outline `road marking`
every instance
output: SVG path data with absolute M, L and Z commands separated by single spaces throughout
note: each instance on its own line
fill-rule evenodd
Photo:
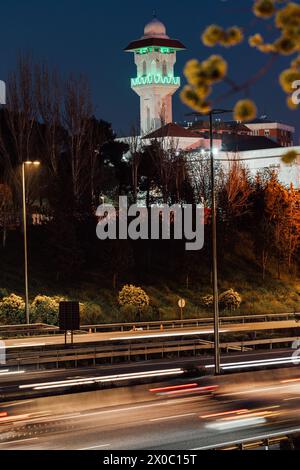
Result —
M 110 444 L 105 444 L 101 445 L 95 446 L 85 448 L 77 449 L 82 451 L 86 450 L 90 450 L 99 448 L 108 447 L 112 445 Z
M 35 438 L 31 438 L 18 440 L 14 441 L 9 441 L 2 443 L 0 443 L 0 445 L 17 444 L 21 442 L 26 442 L 40 439 L 36 437 Z
M 186 413 L 188 414 L 183 414 L 179 415 L 169 416 L 158 418 L 151 419 L 148 421 L 153 422 L 158 421 L 169 420 L 179 418 L 190 416 L 193 416 L 197 414 L 195 413 Z

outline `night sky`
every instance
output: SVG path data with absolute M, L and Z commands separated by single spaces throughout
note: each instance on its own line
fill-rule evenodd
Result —
M 266 62 L 267 56 L 249 48 L 246 44 L 230 49 L 218 48 L 212 49 L 204 47 L 200 41 L 200 34 L 207 24 L 215 23 L 228 27 L 236 24 L 244 27 L 246 33 L 262 32 L 265 36 L 272 35 L 272 31 L 266 27 L 267 23 L 254 17 L 250 12 L 251 0 L 166 0 L 161 1 L 123 0 L 0 0 L 0 78 L 5 80 L 9 72 L 14 69 L 19 52 L 30 52 L 36 60 L 43 60 L 56 67 L 65 75 L 72 73 L 86 75 L 90 82 L 97 116 L 112 122 L 114 129 L 124 135 L 139 119 L 139 99 L 130 89 L 130 77 L 134 77 L 136 72 L 132 54 L 122 52 L 129 42 L 142 36 L 144 25 L 151 20 L 154 9 L 159 19 L 165 23 L 169 37 L 180 39 L 187 47 L 187 51 L 178 53 L 176 75 L 181 75 L 185 61 L 191 58 L 204 59 L 212 53 L 221 53 L 230 63 L 229 76 L 239 82 L 247 79 Z M 299 111 L 289 111 L 285 104 L 285 96 L 278 84 L 278 72 L 289 64 L 289 58 L 280 58 L 270 73 L 254 86 L 249 96 L 254 98 L 259 108 L 259 115 L 267 114 L 270 118 L 280 120 L 297 127 L 297 133 L 299 137 Z M 189 110 L 181 104 L 178 92 L 174 98 L 174 120 L 182 121 Z M 222 107 L 231 107 L 239 95 L 222 104 Z M 218 94 L 224 90 L 222 85 L 218 85 Z

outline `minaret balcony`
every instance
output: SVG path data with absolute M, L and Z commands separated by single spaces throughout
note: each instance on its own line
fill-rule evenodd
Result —
M 174 85 L 179 87 L 181 82 L 180 77 L 165 76 L 157 74 L 158 75 L 153 75 L 141 76 L 136 78 L 132 78 L 131 81 L 131 87 L 133 88 L 145 85 Z

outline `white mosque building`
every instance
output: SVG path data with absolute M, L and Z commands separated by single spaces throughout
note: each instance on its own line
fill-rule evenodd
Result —
M 148 144 L 154 139 L 162 140 L 166 143 L 172 141 L 172 147 L 176 146 L 180 150 L 192 155 L 193 159 L 202 157 L 209 147 L 209 138 L 207 129 L 188 124 L 181 126 L 173 122 L 172 103 L 173 96 L 181 85 L 180 77 L 175 75 L 176 53 L 187 49 L 180 41 L 169 37 L 165 26 L 158 18 L 154 17 L 145 27 L 142 37 L 129 43 L 124 51 L 134 53 L 134 60 L 137 70 L 136 77 L 131 79 L 131 88 L 140 98 L 140 143 Z M 281 181 L 288 186 L 292 183 L 295 187 L 300 187 L 300 146 L 293 146 L 293 134 L 296 130 L 290 126 L 273 121 L 264 119 L 248 126 L 237 123 L 224 123 L 223 131 L 214 133 L 215 158 L 227 168 L 233 159 L 239 159 L 250 169 L 253 174 L 260 170 L 271 168 L 277 172 Z M 291 165 L 283 164 L 282 157 L 289 150 L 295 150 L 299 155 L 297 161 Z M 282 143 L 285 137 L 287 142 Z

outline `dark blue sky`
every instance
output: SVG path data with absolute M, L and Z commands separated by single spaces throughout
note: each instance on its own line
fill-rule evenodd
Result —
M 51 66 L 55 66 L 65 74 L 73 73 L 86 75 L 90 82 L 98 116 L 113 123 L 114 128 L 120 132 L 127 132 L 131 125 L 137 122 L 139 113 L 138 97 L 130 90 L 129 78 L 135 76 L 135 68 L 132 55 L 122 50 L 132 40 L 142 36 L 144 24 L 151 19 L 153 10 L 157 10 L 157 15 L 166 25 L 169 36 L 179 39 L 187 46 L 188 50 L 178 54 L 176 72 L 181 75 L 185 61 L 191 58 L 204 59 L 213 52 L 222 53 L 230 64 L 230 76 L 239 81 L 247 79 L 267 60 L 266 56 L 248 48 L 246 44 L 229 50 L 221 48 L 211 49 L 205 48 L 200 41 L 200 34 L 207 24 L 216 23 L 226 26 L 241 25 L 245 27 L 247 33 L 262 31 L 266 34 L 271 34 L 266 28 L 266 23 L 253 17 L 250 11 L 253 0 L 189 0 L 185 2 L 181 0 L 152 0 L 152 2 L 136 0 L 1 0 L 0 9 L 0 78 L 5 79 L 9 71 L 13 69 L 19 52 L 31 52 L 36 60 L 46 60 Z M 278 72 L 289 63 L 289 59 L 281 58 L 270 73 L 252 89 L 251 96 L 256 100 L 260 113 L 296 126 L 299 120 L 299 111 L 293 112 L 286 109 L 285 96 L 278 84 Z M 181 104 L 177 93 L 174 99 L 174 120 L 182 120 L 188 109 Z M 237 96 L 221 104 L 225 107 L 233 105 Z

